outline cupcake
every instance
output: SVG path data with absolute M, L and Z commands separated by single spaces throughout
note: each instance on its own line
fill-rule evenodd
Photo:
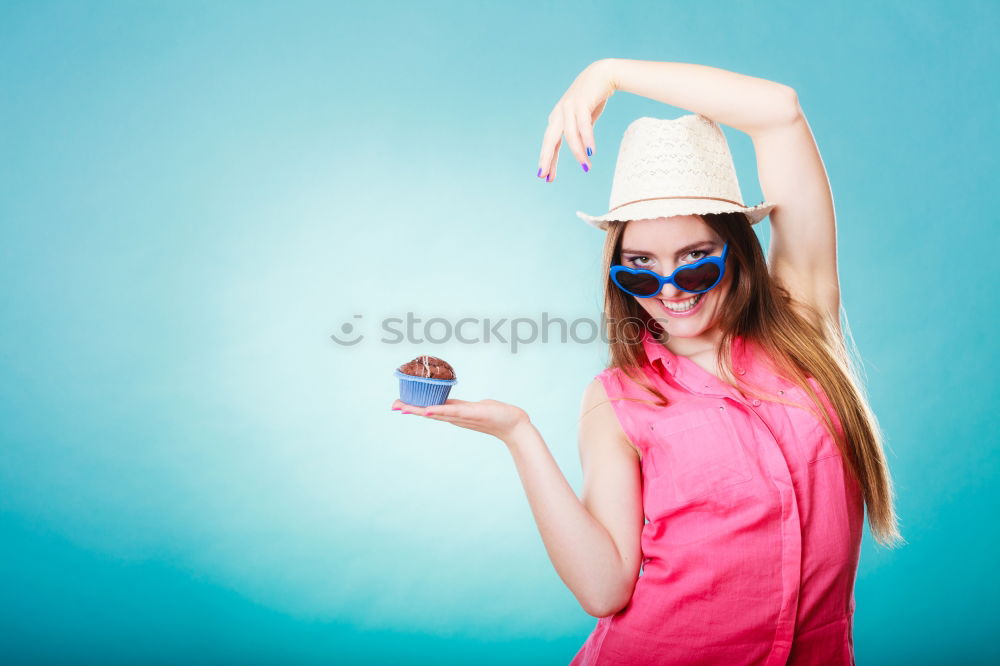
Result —
M 400 400 L 405 403 L 416 406 L 424 407 L 435 405 L 444 404 L 452 387 L 457 381 L 453 368 L 446 361 L 432 356 L 422 355 L 400 366 L 394 373 L 400 380 Z

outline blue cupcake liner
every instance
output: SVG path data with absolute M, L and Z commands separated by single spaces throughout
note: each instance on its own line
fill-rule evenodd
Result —
M 457 383 L 457 379 L 449 380 L 417 377 L 403 373 L 396 369 L 393 374 L 400 379 L 400 401 L 414 406 L 425 407 L 442 404 L 446 402 L 452 386 Z

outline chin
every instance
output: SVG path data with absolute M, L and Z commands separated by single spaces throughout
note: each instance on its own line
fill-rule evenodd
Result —
M 670 323 L 666 329 L 671 338 L 697 338 L 707 331 L 710 327 L 701 326 L 695 327 L 679 325 L 675 323 Z

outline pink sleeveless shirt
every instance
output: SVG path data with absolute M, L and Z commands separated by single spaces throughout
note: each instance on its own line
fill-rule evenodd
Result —
M 686 357 L 674 354 L 646 332 L 643 345 L 650 363 L 644 369 L 651 382 L 672 401 L 666 408 L 651 404 L 656 398 L 614 367 L 598 374 L 626 434 L 641 452 L 645 524 L 641 534 L 642 570 L 629 604 L 615 615 L 602 617 L 569 666 L 616 666 L 853 665 L 854 586 L 862 536 L 864 508 L 861 490 L 820 419 L 805 409 L 769 401 L 767 396 L 810 406 L 808 394 L 773 372 L 759 347 L 738 337 L 732 346 L 734 369 L 741 380 L 753 381 L 765 400 L 736 390 Z M 841 423 L 817 381 L 809 377 L 840 433 Z

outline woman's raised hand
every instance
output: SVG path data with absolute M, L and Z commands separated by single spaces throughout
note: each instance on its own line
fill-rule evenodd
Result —
M 607 100 L 616 91 L 610 68 L 610 60 L 602 59 L 588 65 L 576 78 L 549 114 L 548 125 L 544 134 L 539 161 L 539 176 L 547 181 L 555 180 L 560 146 L 564 135 L 572 152 L 585 171 L 590 169 L 589 156 L 596 152 L 593 129 L 597 119 L 603 111 Z
M 417 414 L 436 420 L 445 421 L 457 426 L 489 434 L 507 442 L 517 427 L 531 422 L 525 410 L 513 405 L 489 399 L 474 402 L 452 399 L 448 399 L 445 404 L 422 407 L 407 404 L 397 399 L 391 407 L 395 410 L 400 410 L 406 413 Z

